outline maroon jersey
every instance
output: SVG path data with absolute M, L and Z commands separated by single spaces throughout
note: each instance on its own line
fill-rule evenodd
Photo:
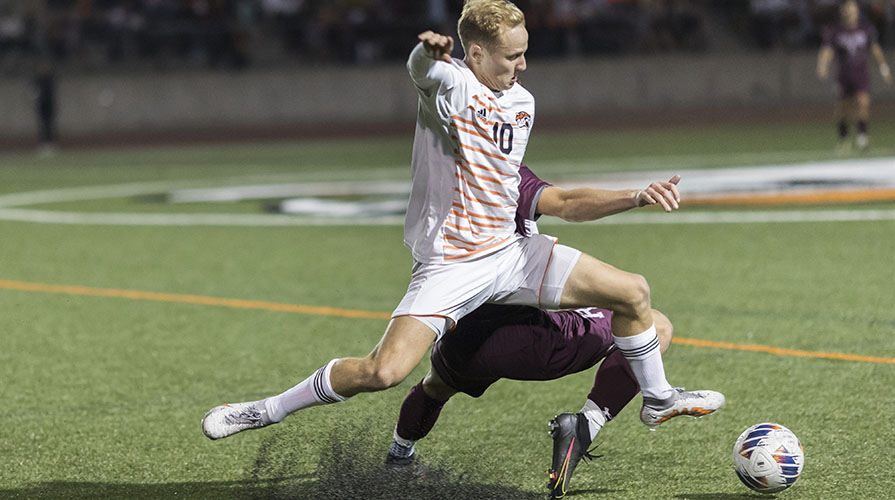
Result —
M 544 188 L 550 186 L 550 184 L 542 180 L 533 173 L 524 163 L 519 170 L 521 177 L 519 188 L 519 196 L 517 200 L 517 206 L 515 218 L 516 232 L 525 237 L 529 237 L 533 234 L 532 230 L 536 227 L 534 223 L 541 215 L 536 211 L 539 198 Z
M 608 355 L 614 347 L 611 325 L 611 311 L 595 308 L 580 309 L 552 312 L 531 307 L 485 304 L 460 320 L 455 329 L 441 338 L 433 347 L 430 359 L 433 368 L 450 387 L 474 397 L 480 397 L 490 385 L 502 378 L 518 380 L 552 380 L 593 367 Z
M 867 24 L 862 24 L 852 30 L 841 25 L 832 26 L 824 31 L 823 45 L 832 48 L 836 57 L 838 79 L 843 95 L 847 96 L 859 92 L 866 92 L 869 88 L 869 82 L 868 61 L 872 46 L 878 43 L 878 36 L 874 26 Z

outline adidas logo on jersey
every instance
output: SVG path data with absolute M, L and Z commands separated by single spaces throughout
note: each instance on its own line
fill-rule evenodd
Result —
M 476 111 L 476 113 L 480 119 L 485 120 L 487 119 L 487 112 L 486 108 L 481 108 Z

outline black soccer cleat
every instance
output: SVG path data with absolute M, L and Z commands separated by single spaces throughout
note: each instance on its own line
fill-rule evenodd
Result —
M 415 453 L 408 457 L 401 457 L 389 453 L 386 458 L 385 463 L 385 470 L 396 478 L 406 481 L 418 481 L 439 478 L 439 473 L 431 469 L 423 462 L 418 457 Z
M 385 465 L 391 468 L 402 468 L 411 466 L 415 461 L 415 454 L 405 457 L 400 457 L 396 455 L 389 453 L 386 458 Z
M 553 451 L 552 466 L 549 471 L 549 478 L 547 486 L 550 491 L 551 498 L 561 498 L 567 493 L 571 476 L 574 470 L 582 458 L 589 459 L 597 458 L 587 450 L 592 442 L 586 417 L 582 413 L 575 414 L 565 413 L 556 416 L 549 422 L 551 435 L 553 439 Z

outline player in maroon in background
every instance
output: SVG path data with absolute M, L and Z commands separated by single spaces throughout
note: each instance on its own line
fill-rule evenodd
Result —
M 865 150 L 869 147 L 868 126 L 870 105 L 868 60 L 871 53 L 878 64 L 880 73 L 886 83 L 892 85 L 892 75 L 878 41 L 878 36 L 874 27 L 868 23 L 861 22 L 859 5 L 856 1 L 850 0 L 843 3 L 840 10 L 841 22 L 826 29 L 817 62 L 817 75 L 822 80 L 826 80 L 829 76 L 830 65 L 835 57 L 837 64 L 839 98 L 837 116 L 840 152 L 847 152 L 852 147 L 849 138 L 849 120 L 852 115 L 856 121 L 857 133 L 854 144 L 861 150 Z
M 479 398 L 490 385 L 502 378 L 517 380 L 551 380 L 592 368 L 602 361 L 581 412 L 558 414 L 550 423 L 554 442 L 553 457 L 548 486 L 553 497 L 558 498 L 567 493 L 570 477 L 581 458 L 590 458 L 588 447 L 603 425 L 617 415 L 639 392 L 639 385 L 626 359 L 613 343 L 611 320 L 612 312 L 604 309 L 592 308 L 553 312 L 532 307 L 488 304 L 480 307 L 459 321 L 455 329 L 447 333 L 432 347 L 430 371 L 421 382 L 412 388 L 402 405 L 386 463 L 394 468 L 415 466 L 414 443 L 427 435 L 436 422 L 445 403 L 458 391 Z M 535 221 L 543 210 L 542 195 L 554 196 L 563 191 L 543 181 L 522 164 L 515 231 L 527 237 L 537 232 Z M 673 328 L 669 318 L 653 309 L 660 349 L 663 353 L 670 344 Z M 605 215 L 618 212 L 614 199 L 620 192 L 590 190 L 581 194 L 603 199 L 594 206 L 605 205 Z M 688 409 L 681 413 L 699 416 L 713 412 L 717 407 Z

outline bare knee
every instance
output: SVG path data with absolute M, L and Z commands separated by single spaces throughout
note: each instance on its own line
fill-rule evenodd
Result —
M 383 366 L 375 370 L 373 380 L 377 388 L 381 390 L 387 389 L 395 386 L 401 383 L 409 374 L 406 372 L 393 367 Z
M 664 314 L 657 310 L 653 309 L 652 314 L 660 344 L 660 349 L 663 354 L 668 349 L 671 343 L 673 335 L 673 325 L 669 319 Z
M 647 281 L 642 275 L 632 274 L 621 301 L 620 307 L 615 312 L 634 318 L 645 317 L 650 310 L 650 289 Z
M 438 401 L 446 401 L 452 397 L 456 392 L 453 388 L 447 385 L 432 367 L 423 380 L 422 384 L 424 392 L 430 397 Z
M 383 363 L 375 358 L 369 357 L 364 359 L 363 366 L 359 373 L 361 380 L 358 381 L 365 391 L 381 391 L 395 386 L 399 384 L 409 375 L 409 371 Z
M 390 323 L 385 334 L 377 345 L 367 356 L 352 363 L 346 384 L 349 393 L 370 392 L 384 390 L 399 384 L 414 370 L 435 338 L 434 332 L 425 324 L 414 318 L 405 316 L 396 318 Z

